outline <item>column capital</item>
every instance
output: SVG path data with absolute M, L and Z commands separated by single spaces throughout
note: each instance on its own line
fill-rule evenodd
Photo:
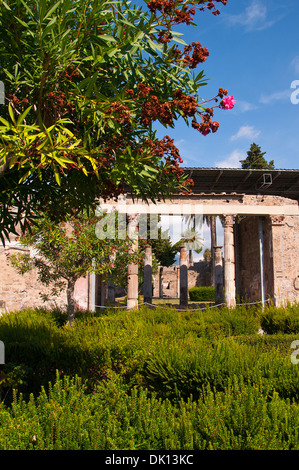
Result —
M 223 216 L 224 222 L 224 226 L 232 226 L 234 225 L 234 221 L 236 216 L 234 215 L 225 215 Z
M 272 225 L 284 225 L 285 221 L 285 216 L 283 215 L 274 215 L 270 216 L 270 217 Z

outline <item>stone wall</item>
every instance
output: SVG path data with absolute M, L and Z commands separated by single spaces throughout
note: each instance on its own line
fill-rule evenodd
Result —
M 281 304 L 286 301 L 295 302 L 299 302 L 299 218 L 294 216 L 271 216 L 262 218 L 264 258 L 265 292 L 267 298 L 271 298 L 277 305 Z M 259 232 L 258 217 L 254 216 L 250 216 L 243 219 L 237 226 L 236 267 L 236 275 L 238 279 L 238 293 L 241 298 L 254 301 L 261 300 L 261 278 L 259 244 Z
M 261 285 L 259 259 L 258 220 L 257 214 L 263 217 L 264 254 L 266 295 L 270 297 L 278 304 L 287 300 L 291 302 L 299 302 L 299 216 L 295 215 L 298 211 L 298 202 L 281 197 L 269 196 L 223 195 L 199 195 L 178 198 L 175 203 L 193 204 L 202 204 L 205 214 L 221 214 L 230 213 L 246 215 L 238 225 L 236 258 L 237 292 L 241 297 L 252 300 L 260 300 L 261 296 L 260 283 Z M 10 310 L 16 310 L 28 307 L 57 305 L 62 308 L 66 303 L 66 293 L 62 292 L 59 296 L 55 297 L 50 296 L 50 289 L 43 286 L 38 282 L 37 275 L 35 271 L 20 276 L 10 264 L 6 255 L 22 249 L 13 236 L 5 248 L 0 247 L 0 310 L 5 306 Z M 153 277 L 154 297 L 178 298 L 179 285 L 179 266 L 173 266 L 169 268 L 162 268 L 160 274 Z M 210 271 L 207 265 L 196 263 L 188 269 L 189 288 L 198 285 L 210 285 Z M 75 294 L 77 305 L 82 308 L 90 308 L 91 302 L 91 286 L 90 277 L 79 279 L 76 285 Z M 49 295 L 51 299 L 47 302 L 43 302 L 40 293 Z M 100 299 L 96 297 L 96 304 L 100 303 Z
M 169 267 L 159 267 L 159 272 L 153 276 L 153 298 L 179 298 L 179 288 L 180 270 L 178 265 L 174 265 Z M 206 286 L 211 284 L 211 263 L 200 261 L 202 262 L 197 262 L 188 268 L 188 285 L 189 289 L 195 286 Z
M 299 218 L 297 217 L 285 216 L 277 217 L 271 216 L 272 230 L 273 263 L 274 267 L 274 297 L 277 304 L 280 304 L 287 300 L 291 302 L 299 302 Z
M 66 304 L 66 291 L 62 291 L 59 295 L 55 296 L 51 295 L 51 288 L 43 285 L 38 281 L 37 270 L 33 270 L 23 275 L 19 274 L 9 261 L 8 256 L 14 253 L 29 253 L 34 256 L 33 251 L 21 246 L 15 241 L 15 237 L 12 236 L 10 242 L 6 244 L 5 249 L 1 244 L 0 251 L 0 301 L 1 309 L 8 309 L 9 311 L 18 310 L 31 307 L 49 307 L 56 305 L 61 308 L 65 308 Z M 82 278 L 77 281 L 75 288 L 75 297 L 78 308 L 88 308 L 88 302 L 89 282 L 88 278 Z M 41 296 L 47 295 L 49 300 L 45 302 Z
M 236 225 L 236 267 L 237 289 L 237 294 L 241 299 L 246 300 L 257 301 L 261 300 L 261 276 L 260 261 L 259 238 L 259 217 L 251 216 L 243 219 Z M 273 283 L 273 255 L 271 231 L 271 223 L 269 218 L 262 217 L 264 258 L 265 290 L 266 298 L 273 298 L 274 294 Z

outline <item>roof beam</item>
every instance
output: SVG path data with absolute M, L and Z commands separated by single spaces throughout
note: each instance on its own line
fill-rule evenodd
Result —
M 210 190 L 214 189 L 214 188 L 218 182 L 221 177 L 223 173 L 223 170 L 220 170 L 213 184 L 211 185 Z
M 246 182 L 248 178 L 252 175 L 252 170 L 249 170 L 245 176 L 240 182 L 237 186 L 236 188 L 237 190 L 240 186 L 241 185 L 245 182 Z

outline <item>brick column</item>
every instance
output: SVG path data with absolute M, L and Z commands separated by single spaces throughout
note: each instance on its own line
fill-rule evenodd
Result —
M 148 244 L 145 248 L 144 270 L 144 284 L 143 288 L 144 296 L 144 302 L 151 303 L 152 303 L 152 247 Z
M 236 296 L 235 273 L 235 264 L 234 241 L 234 215 L 229 215 L 224 217 L 224 278 L 225 298 L 225 302 L 228 307 L 235 307 L 236 303 Z
M 138 265 L 129 262 L 127 270 L 127 308 L 130 309 L 138 308 Z M 129 215 L 128 232 L 129 237 L 132 241 L 131 247 L 129 253 L 132 254 L 138 250 L 138 215 Z
M 187 262 L 188 264 L 187 255 L 187 251 L 185 246 L 181 246 L 180 249 L 180 305 L 183 306 L 187 306 L 188 304 L 188 269 Z

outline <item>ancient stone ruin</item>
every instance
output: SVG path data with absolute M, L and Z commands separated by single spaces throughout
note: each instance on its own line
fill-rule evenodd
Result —
M 215 247 L 216 256 L 212 268 L 214 276 L 216 293 L 224 291 L 223 303 L 231 307 L 235 306 L 236 298 L 263 302 L 270 299 L 277 305 L 287 302 L 299 302 L 299 170 L 259 170 L 186 168 L 186 172 L 191 175 L 195 183 L 191 194 L 186 195 L 180 194 L 175 195 L 172 200 L 149 205 L 132 202 L 128 193 L 126 200 L 125 212 L 128 218 L 130 230 L 138 234 L 141 213 L 164 214 L 198 214 L 222 217 L 224 229 L 224 240 L 223 247 Z M 188 266 L 186 248 L 182 246 L 180 254 L 180 265 L 168 268 L 160 267 L 157 275 L 153 276 L 151 268 L 151 254 L 149 246 L 146 251 L 144 273 L 144 300 L 150 304 L 153 297 L 179 298 L 181 306 L 188 306 L 188 289 L 194 285 L 205 285 L 212 272 Z M 11 235 L 10 243 L 0 249 L 0 309 L 12 310 L 43 305 L 38 292 L 46 293 L 47 289 L 37 282 L 36 273 L 31 272 L 22 276 L 18 275 L 7 259 L 6 254 L 15 250 L 25 250 Z M 75 293 L 78 306 L 84 309 L 94 309 L 105 304 L 106 299 L 113 300 L 115 293 L 113 284 L 104 286 L 98 276 L 91 275 L 77 282 Z M 138 271 L 134 265 L 128 265 L 127 308 L 134 308 L 138 306 Z M 64 305 L 66 301 L 64 292 L 58 297 L 49 301 L 48 305 L 55 303 L 59 306 Z M 114 208 L 115 202 L 107 202 L 106 207 Z M 135 242 L 135 248 L 138 243 L 138 235 Z

